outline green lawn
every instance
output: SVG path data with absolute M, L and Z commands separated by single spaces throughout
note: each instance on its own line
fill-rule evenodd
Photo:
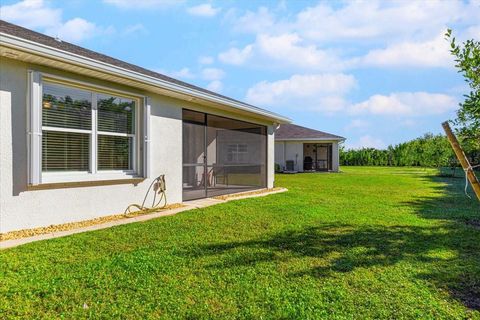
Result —
M 0 252 L 0 318 L 178 318 L 367 319 L 399 319 L 480 318 L 480 225 L 480 203 L 463 195 L 463 179 L 434 177 L 432 170 L 412 168 L 344 168 L 343 174 L 305 174 L 277 176 L 277 185 L 289 188 L 289 192 L 266 197 L 235 201 L 209 208 L 187 212 L 174 216 L 51 240 L 39 242 Z

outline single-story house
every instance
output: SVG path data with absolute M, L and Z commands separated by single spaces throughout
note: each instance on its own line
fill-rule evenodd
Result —
M 279 124 L 291 122 L 288 118 L 140 67 L 0 20 L 0 233 L 17 230 L 85 220 L 123 212 L 129 204 L 141 202 L 151 183 L 157 176 L 165 175 L 168 204 L 180 203 L 186 200 L 202 198 L 248 190 L 274 187 L 274 133 Z
M 280 125 L 275 134 L 275 162 L 277 166 L 277 170 L 284 172 L 311 172 L 316 171 L 339 172 L 339 143 L 345 141 L 344 137 L 288 123 Z

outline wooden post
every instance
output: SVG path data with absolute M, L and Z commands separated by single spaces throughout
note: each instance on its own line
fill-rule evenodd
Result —
M 442 125 L 449 141 L 461 165 L 464 170 L 471 185 L 479 201 L 480 199 L 480 184 L 467 158 L 456 137 L 452 131 L 448 122 L 443 122 Z

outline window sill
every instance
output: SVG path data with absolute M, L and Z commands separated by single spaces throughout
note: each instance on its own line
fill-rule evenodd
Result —
M 130 184 L 136 185 L 144 181 L 146 179 L 141 177 L 135 177 L 137 178 L 114 179 L 95 180 L 83 181 L 56 182 L 52 182 L 42 183 L 38 185 L 31 185 L 27 186 L 27 191 L 44 190 L 54 189 L 77 188 L 82 187 L 105 186 L 111 185 Z

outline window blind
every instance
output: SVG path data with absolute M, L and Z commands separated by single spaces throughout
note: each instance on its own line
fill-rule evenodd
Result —
M 68 132 L 44 131 L 42 138 L 42 171 L 46 172 L 53 171 L 89 171 L 89 146 L 90 134 Z
M 135 104 L 134 100 L 118 97 L 100 94 L 97 96 L 98 116 L 98 131 L 130 134 L 134 133 L 134 124 Z
M 89 171 L 90 167 L 90 133 L 92 126 L 92 94 L 87 91 L 75 88 L 47 82 L 43 82 L 43 88 L 42 111 L 42 124 L 43 128 L 42 143 L 42 171 Z
M 124 137 L 98 134 L 98 170 L 132 170 L 132 164 L 133 148 L 132 137 Z
M 91 114 L 92 104 L 92 96 L 90 92 L 75 88 L 72 88 L 61 85 L 45 82 L 43 86 L 42 118 L 43 126 L 77 129 L 91 130 L 92 122 Z
M 135 129 L 134 123 L 135 117 L 135 101 L 131 99 L 109 95 L 101 94 L 97 94 L 98 121 L 98 170 L 133 170 L 133 140 Z M 103 134 L 101 132 L 110 134 Z

